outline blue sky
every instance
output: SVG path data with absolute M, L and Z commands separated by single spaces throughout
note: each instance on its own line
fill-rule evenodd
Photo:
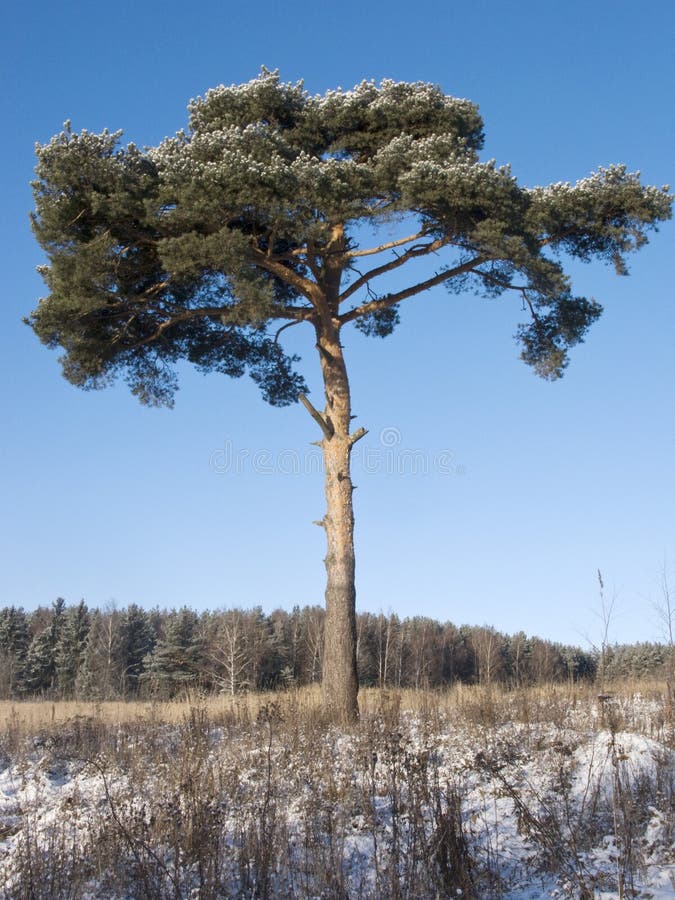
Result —
M 186 101 L 220 83 L 248 81 L 264 65 L 316 92 L 368 78 L 429 81 L 480 104 L 486 131 L 485 157 L 508 163 L 524 185 L 579 179 L 601 165 L 622 161 L 658 186 L 673 181 L 675 130 L 673 112 L 675 4 L 654 1 L 638 12 L 632 2 L 429 2 L 313 3 L 119 2 L 113 5 L 32 3 L 11 7 L 0 35 L 3 119 L 1 248 L 4 269 L 0 357 L 2 368 L 0 467 L 0 604 L 34 608 L 62 595 L 68 601 L 209 608 L 322 603 L 324 534 L 310 523 L 323 515 L 323 486 L 311 456 L 316 427 L 302 408 L 272 409 L 264 404 L 250 381 L 200 376 L 185 368 L 174 410 L 146 410 L 123 387 L 84 394 L 63 381 L 54 355 L 21 322 L 44 290 L 34 268 L 42 259 L 27 225 L 35 141 L 46 141 L 70 118 L 76 130 L 124 129 L 126 139 L 148 146 L 186 125 Z M 652 608 L 665 558 L 675 567 L 675 472 L 673 223 L 667 223 L 630 265 L 631 277 L 619 278 L 601 264 L 570 266 L 576 292 L 596 297 L 606 308 L 559 383 L 540 382 L 520 360 L 512 336 L 521 315 L 518 302 L 446 295 L 443 288 L 407 303 L 397 332 L 384 342 L 353 333 L 347 339 L 355 412 L 369 433 L 355 462 L 359 609 L 491 625 L 573 643 L 599 639 L 597 569 L 616 603 L 609 635 L 619 642 L 660 637 Z M 303 355 L 303 370 L 318 397 L 317 367 L 310 334 L 293 329 L 286 345 Z

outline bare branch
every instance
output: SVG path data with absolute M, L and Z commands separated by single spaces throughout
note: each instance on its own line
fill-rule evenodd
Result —
M 367 272 L 345 290 L 339 298 L 339 303 L 343 302 L 374 278 L 403 266 L 411 259 L 423 256 L 434 252 L 451 243 L 451 238 L 440 238 L 427 244 L 415 245 L 399 256 Z
M 365 436 L 369 432 L 363 426 L 349 436 L 349 442 L 352 446 L 359 440 Z
M 485 257 L 479 256 L 451 269 L 438 273 L 431 278 L 396 293 L 387 295 L 379 300 L 373 300 L 351 310 L 340 316 L 340 324 L 343 325 L 360 317 L 387 309 L 408 298 L 425 291 L 454 277 L 474 270 L 479 265 L 486 261 Z
M 309 246 L 302 246 L 295 249 L 288 254 L 290 258 L 295 258 L 300 257 L 304 255 L 309 255 Z M 278 258 L 283 258 L 282 256 Z
M 152 296 L 170 285 L 170 279 L 167 279 L 161 282 L 160 282 L 143 292 L 143 296 Z
M 349 258 L 353 258 L 379 254 L 387 250 L 401 246 L 424 237 L 427 232 L 424 229 L 412 235 L 383 244 L 377 247 L 371 248 L 364 250 L 346 252 L 345 256 Z
M 269 257 L 259 249 L 253 249 L 252 255 L 255 263 L 295 289 L 304 296 L 316 307 L 322 299 L 320 289 L 316 283 L 300 275 L 292 269 L 275 259 Z
M 320 427 L 326 438 L 329 440 L 333 437 L 334 429 L 328 420 L 322 416 L 305 395 L 301 393 L 298 396 L 300 401 Z
M 274 339 L 274 343 L 278 343 L 279 337 L 282 332 L 287 329 L 297 325 L 301 323 L 304 319 L 299 318 L 289 322 L 279 328 L 276 333 Z

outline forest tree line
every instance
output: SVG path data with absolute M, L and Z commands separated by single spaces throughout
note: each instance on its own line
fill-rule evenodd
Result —
M 50 606 L 28 612 L 12 606 L 0 609 L 0 699 L 42 698 L 98 700 L 176 697 L 189 690 L 228 694 L 312 684 L 321 681 L 323 649 L 324 609 L 316 605 L 264 613 L 262 608 L 196 612 L 186 607 L 176 610 L 146 610 L 134 604 L 125 608 L 89 609 L 84 600 L 70 607 L 60 597 Z M 600 664 L 599 653 L 517 633 L 510 636 L 488 626 L 460 626 L 420 616 L 402 619 L 395 615 L 360 613 L 357 618 L 357 653 L 360 683 L 365 686 L 439 688 L 456 682 L 516 686 L 545 682 L 596 678 Z M 657 642 L 607 647 L 604 654 L 604 678 L 661 675 L 666 664 L 670 648 Z

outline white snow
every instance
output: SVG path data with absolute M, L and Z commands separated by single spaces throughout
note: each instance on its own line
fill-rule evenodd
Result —
M 277 865 L 270 870 L 269 896 L 320 896 L 387 897 L 394 860 L 399 871 L 402 897 L 432 896 L 414 885 L 423 845 L 433 839 L 436 798 L 461 797 L 461 820 L 478 896 L 518 899 L 578 897 L 583 884 L 598 898 L 642 897 L 657 900 L 675 897 L 674 739 L 667 728 L 650 737 L 654 719 L 649 702 L 634 698 L 621 730 L 603 725 L 607 711 L 571 709 L 561 725 L 543 722 L 485 725 L 448 718 L 431 722 L 403 713 L 394 726 L 377 717 L 344 734 L 332 728 L 293 729 L 274 723 L 247 730 L 211 729 L 206 750 L 182 753 L 180 729 L 160 725 L 159 745 L 143 764 L 144 742 L 118 740 L 119 752 L 80 757 L 40 739 L 20 753 L 5 754 L 0 775 L 0 890 L 8 898 L 21 896 L 28 851 L 73 857 L 92 854 L 99 836 L 113 829 L 133 864 L 133 839 L 145 854 L 158 820 L 171 814 L 177 822 L 188 821 L 190 778 L 203 780 L 212 790 L 203 807 L 218 825 L 223 859 L 232 862 L 221 883 L 230 885 L 222 896 L 253 896 L 241 887 L 242 833 L 283 842 L 284 871 Z M 178 864 L 175 847 L 154 843 L 151 851 L 180 882 L 180 896 L 200 897 L 197 868 Z M 311 893 L 312 867 L 325 871 L 332 866 L 340 874 L 332 893 Z M 125 897 L 92 875 L 72 896 Z M 250 871 L 255 873 L 262 844 L 251 850 Z M 135 836 L 124 838 L 124 822 Z

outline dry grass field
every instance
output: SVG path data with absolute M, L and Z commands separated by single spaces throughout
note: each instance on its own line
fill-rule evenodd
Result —
M 203 708 L 214 723 L 249 724 L 255 721 L 261 709 L 274 702 L 286 716 L 298 717 L 305 722 L 322 719 L 320 687 L 316 685 L 287 691 L 204 696 L 194 693 L 173 701 L 0 701 L 0 734 L 14 729 L 26 734 L 61 725 L 79 717 L 87 717 L 106 725 L 124 725 L 132 723 L 180 724 L 193 707 Z M 362 715 L 372 715 L 390 707 L 408 713 L 457 715 L 473 719 L 489 718 L 498 719 L 514 715 L 525 720 L 533 716 L 553 716 L 556 710 L 566 711 L 581 704 L 591 704 L 597 701 L 598 690 L 594 683 L 548 684 L 512 690 L 496 685 L 489 687 L 458 685 L 438 691 L 361 689 L 359 699 Z M 665 685 L 661 680 L 625 680 L 611 683 L 612 697 L 626 701 L 636 698 L 649 699 L 661 704 L 665 716 Z

